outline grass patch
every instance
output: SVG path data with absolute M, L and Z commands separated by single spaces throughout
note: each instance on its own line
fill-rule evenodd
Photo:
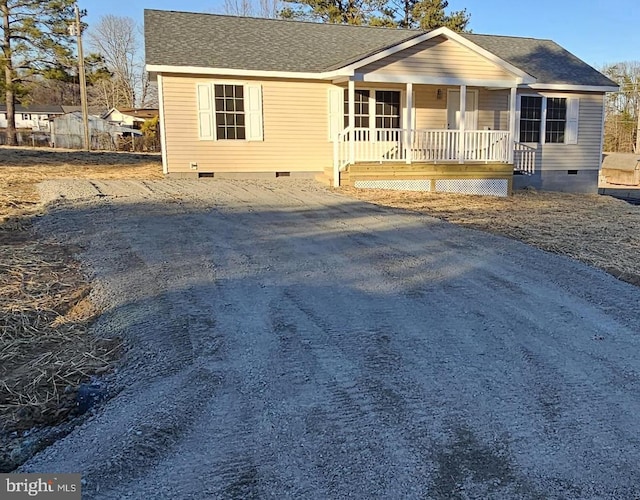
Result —
M 439 193 L 407 192 L 367 189 L 343 188 L 342 192 L 355 198 L 385 206 L 401 208 L 424 213 L 457 224 L 516 239 L 553 253 L 562 254 L 599 268 L 624 281 L 640 286 L 640 260 L 637 255 L 640 244 L 640 207 L 607 196 L 528 191 L 518 191 L 511 197 L 490 197 Z
M 76 387 L 93 376 L 107 372 L 120 352 L 120 341 L 116 338 L 97 339 L 87 334 L 87 329 L 100 312 L 90 300 L 90 286 L 73 256 L 75 249 L 43 242 L 31 231 L 31 220 L 41 209 L 35 184 L 47 179 L 75 178 L 110 179 L 153 179 L 162 177 L 159 156 L 119 153 L 95 153 L 2 147 L 0 151 L 0 428 L 6 431 L 27 429 L 38 424 L 55 424 L 67 417 L 74 407 Z

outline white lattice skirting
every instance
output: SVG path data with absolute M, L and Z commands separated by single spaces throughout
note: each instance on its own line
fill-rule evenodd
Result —
M 426 180 L 357 180 L 353 183 L 355 188 L 381 189 L 409 191 L 431 191 L 431 180 Z
M 436 180 L 436 191 L 441 192 L 461 193 L 466 194 L 501 196 L 508 196 L 508 181 L 505 179 L 451 179 L 449 180 Z
M 435 180 L 435 191 L 466 194 L 500 196 L 508 196 L 508 181 L 505 179 L 451 179 L 447 180 Z M 420 180 L 354 180 L 354 188 L 360 188 L 412 191 L 431 191 L 431 179 L 422 179 Z

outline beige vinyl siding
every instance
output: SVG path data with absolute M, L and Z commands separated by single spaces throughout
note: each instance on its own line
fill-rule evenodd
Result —
M 197 172 L 237 172 L 320 171 L 332 165 L 333 150 L 332 143 L 328 141 L 328 89 L 330 84 L 323 82 L 234 79 L 210 77 L 164 75 L 163 81 L 166 148 L 169 172 L 194 172 L 190 167 L 191 161 L 198 164 Z M 234 84 L 257 83 L 262 85 L 264 141 L 227 140 L 199 140 L 196 89 L 196 83 L 223 82 Z
M 601 158 L 601 142 L 603 103 L 604 95 L 596 93 L 569 93 L 520 91 L 521 94 L 546 96 L 551 97 L 579 97 L 578 136 L 578 144 L 543 144 L 537 145 L 538 151 L 538 159 L 537 166 L 543 170 L 591 170 L 600 168 Z
M 416 129 L 447 129 L 447 105 L 448 89 L 459 91 L 460 87 L 451 87 L 424 85 L 414 86 L 416 97 Z M 469 87 L 468 90 L 478 90 L 478 129 L 483 130 L 487 127 L 492 130 L 508 130 L 509 124 L 509 91 L 501 90 L 491 91 L 484 88 Z M 437 98 L 437 90 L 441 88 L 441 99 Z
M 510 90 L 488 90 L 480 87 L 478 102 L 478 127 L 481 131 L 487 128 L 491 130 L 509 130 L 509 104 Z
M 447 87 L 440 87 L 428 85 L 414 85 L 415 97 L 416 129 L 447 129 Z M 441 99 L 436 98 L 438 89 L 441 89 Z
M 403 75 L 414 75 L 447 78 L 456 78 L 498 80 L 513 80 L 514 76 L 496 64 L 454 41 L 441 37 L 436 37 L 399 52 L 358 69 L 358 73 L 368 74 Z

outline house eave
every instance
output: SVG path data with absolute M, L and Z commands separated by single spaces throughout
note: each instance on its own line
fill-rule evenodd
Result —
M 518 87 L 521 88 L 535 90 L 571 91 L 596 92 L 615 92 L 619 91 L 619 86 L 601 86 L 587 85 L 563 84 L 533 83 L 535 84 L 523 84 Z
M 341 77 L 349 77 L 354 75 L 353 71 L 346 71 L 342 69 L 326 72 L 297 72 L 279 71 L 251 70 L 227 68 L 198 67 L 190 66 L 156 65 L 151 65 L 147 64 L 146 69 L 149 73 L 156 74 L 187 74 L 210 75 L 261 78 L 307 79 L 316 80 L 330 80 Z
M 431 85 L 454 86 L 465 85 L 475 87 L 500 88 L 509 88 L 518 86 L 522 81 L 518 78 L 511 80 L 498 80 L 470 78 L 440 77 L 419 75 L 367 74 L 355 73 L 353 80 L 358 81 L 377 83 L 407 83 Z

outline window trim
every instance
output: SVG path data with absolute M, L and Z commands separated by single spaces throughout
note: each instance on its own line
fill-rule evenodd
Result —
M 365 90 L 369 91 L 369 127 L 360 129 L 369 130 L 371 142 L 375 142 L 375 130 L 394 130 L 392 129 L 379 129 L 375 126 L 377 114 L 376 113 L 376 101 L 375 96 L 377 91 L 392 91 L 400 93 L 399 112 L 399 117 L 400 129 L 406 128 L 404 126 L 406 115 L 406 90 L 394 88 L 382 88 L 374 86 L 361 86 L 355 90 Z M 412 112 L 412 119 L 415 120 L 415 112 Z M 415 99 L 414 101 L 414 111 L 415 109 Z
M 576 142 L 568 142 L 568 130 L 571 119 L 570 114 L 570 103 L 573 98 L 580 102 L 580 94 L 554 93 L 540 93 L 526 92 L 524 93 L 518 93 L 518 97 L 516 101 L 516 128 L 515 135 L 518 140 L 520 137 L 521 111 L 521 97 L 535 97 L 542 98 L 541 122 L 540 131 L 540 142 L 525 142 L 522 144 L 533 145 L 548 145 L 552 147 L 556 146 L 573 145 L 578 145 L 579 115 L 579 104 L 578 105 L 578 111 L 576 115 Z M 546 142 L 546 135 L 547 109 L 547 100 L 550 98 L 564 98 L 566 101 L 566 110 L 564 140 L 563 142 Z
M 247 100 L 245 96 L 247 88 L 244 84 L 227 83 L 213 82 L 211 85 L 212 91 L 211 95 L 213 126 L 213 134 L 216 141 L 246 141 L 248 136 L 247 132 L 248 127 L 246 123 L 247 117 Z M 233 87 L 242 87 L 242 112 L 218 111 L 216 107 L 216 86 L 222 86 L 224 95 L 224 87 L 228 86 Z M 226 137 L 220 138 L 218 133 L 217 114 L 228 114 L 237 115 L 242 114 L 244 123 L 242 126 L 244 138 L 230 138 Z M 238 125 L 234 125 L 235 134 L 237 134 Z M 233 99 L 236 100 L 235 93 L 235 89 Z M 226 100 L 226 94 L 222 98 Z
M 233 80 L 209 80 L 196 82 L 195 87 L 196 107 L 198 111 L 198 140 L 203 141 L 220 141 L 236 143 L 249 142 L 260 142 L 264 141 L 264 111 L 262 91 L 263 87 L 262 82 L 243 81 Z M 218 138 L 216 121 L 215 96 L 215 85 L 243 86 L 243 95 L 245 123 L 245 139 L 223 139 Z M 199 97 L 198 90 L 200 86 L 209 86 L 210 106 L 208 110 L 210 114 L 210 122 L 212 133 L 212 137 L 203 137 L 200 133 L 200 116 Z M 250 93 L 253 88 L 259 88 L 259 96 L 255 105 L 259 105 L 259 109 L 252 109 L 252 104 L 250 101 Z M 252 125 L 250 121 L 257 117 L 258 115 L 260 123 Z M 254 125 L 258 127 L 254 131 Z
M 366 101 L 368 112 L 367 114 L 359 114 L 356 112 L 353 114 L 355 119 L 366 117 L 368 121 L 369 125 L 366 127 L 355 127 L 361 129 L 371 129 L 371 90 L 367 88 L 359 88 L 355 90 L 355 94 L 358 95 L 358 91 L 365 91 L 369 94 Z M 348 88 L 344 88 L 342 93 L 343 95 L 343 122 L 344 128 L 348 128 L 348 123 L 349 115 L 348 110 L 344 113 L 344 107 L 346 104 L 348 108 Z M 356 100 L 356 106 L 358 103 Z M 346 94 L 346 101 L 345 97 Z

